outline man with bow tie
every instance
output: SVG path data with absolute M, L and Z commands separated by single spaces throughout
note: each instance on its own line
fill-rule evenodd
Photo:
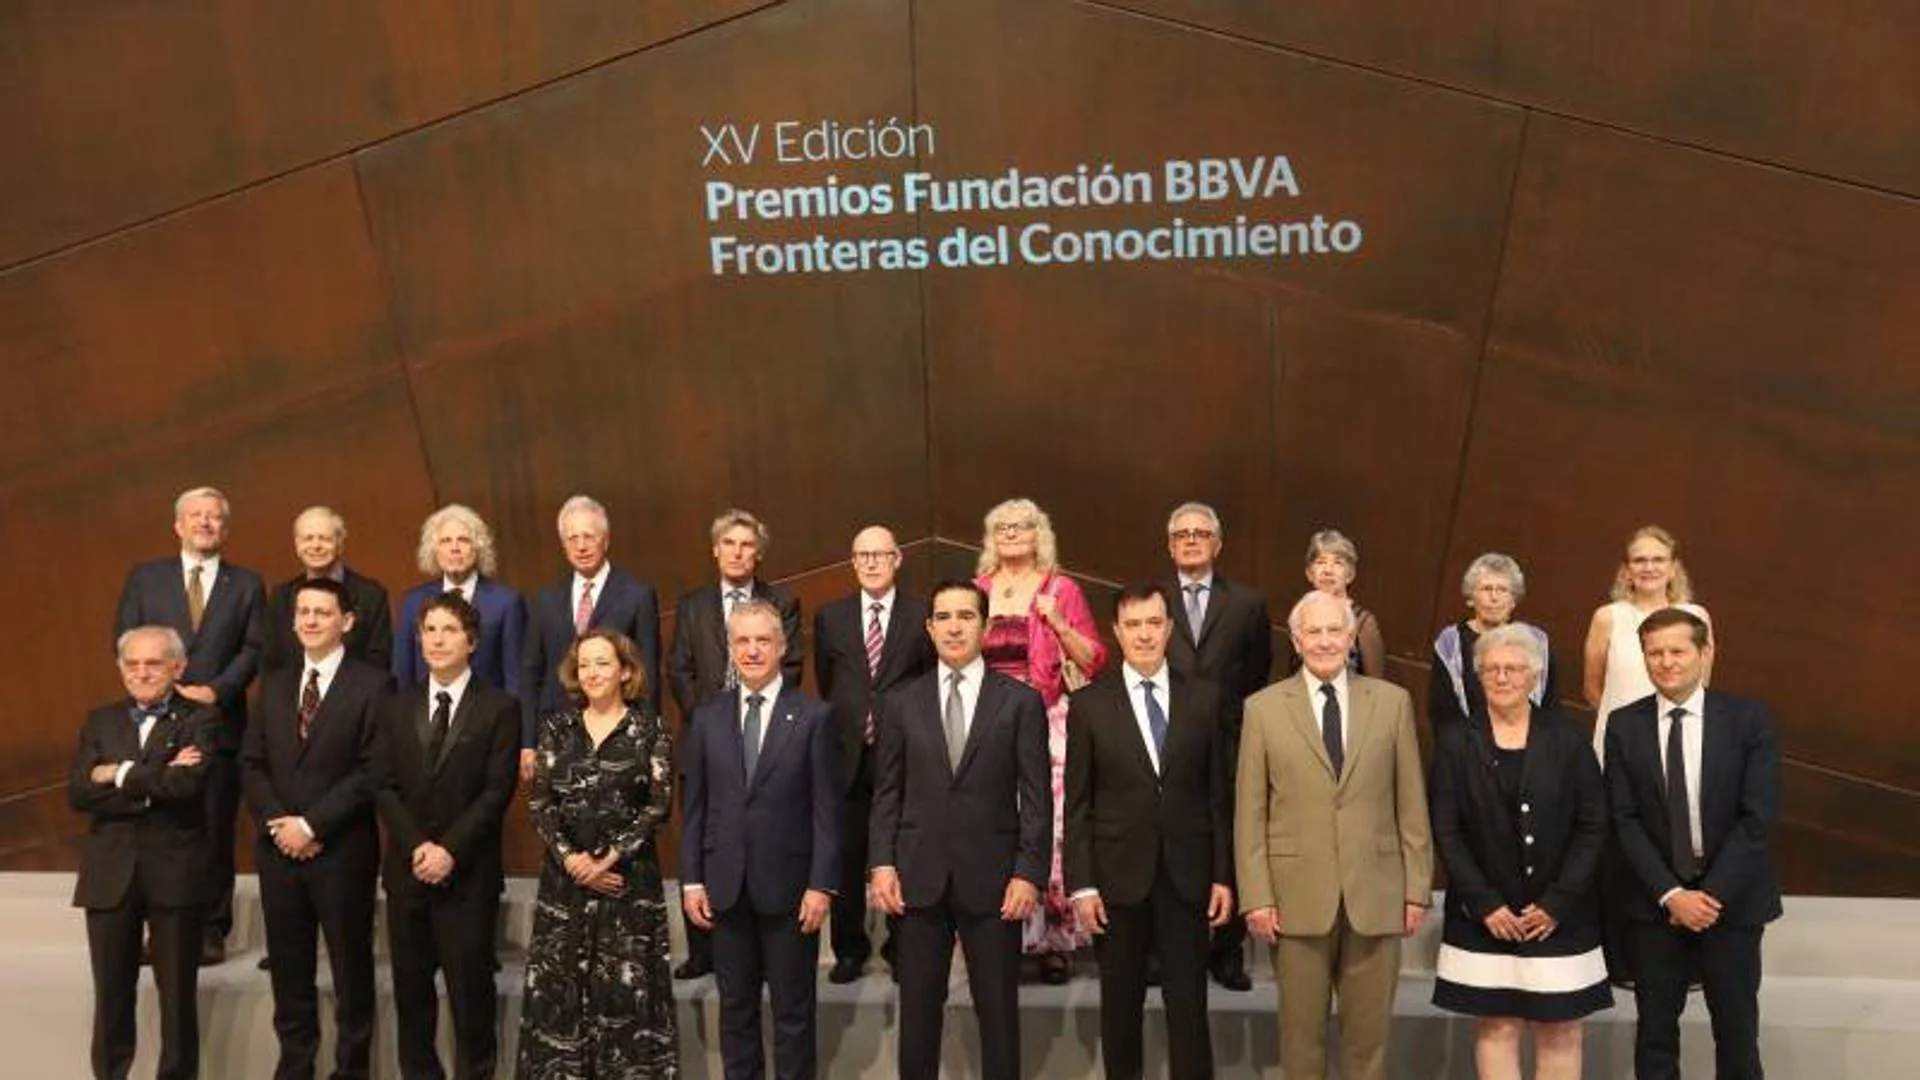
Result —
M 786 645 L 779 609 L 764 600 L 743 600 L 735 606 L 727 621 L 737 689 L 710 699 L 696 710 L 684 750 L 685 822 L 680 858 L 683 909 L 693 925 L 712 932 L 714 969 L 720 997 L 721 1052 L 726 1080 L 758 1080 L 766 1075 L 760 1022 L 762 985 L 768 989 L 774 1024 L 774 1075 L 783 1080 L 810 1080 L 817 1075 L 816 971 L 820 928 L 828 917 L 833 891 L 839 888 L 842 838 L 839 737 L 829 707 L 803 694 L 779 669 Z
M 218 707 L 212 755 L 206 762 L 203 803 L 207 815 L 211 858 L 208 867 L 212 891 L 199 958 L 201 964 L 221 964 L 226 957 L 225 939 L 232 926 L 235 826 L 240 797 L 237 756 L 248 721 L 247 693 L 259 669 L 264 638 L 264 586 L 259 575 L 224 558 L 224 547 L 229 535 L 230 503 L 221 490 L 198 486 L 176 497 L 174 531 L 181 547 L 178 554 L 138 564 L 128 574 L 116 609 L 115 638 L 138 626 L 172 627 L 185 647 L 184 664 L 173 691 L 190 702 Z
M 143 924 L 149 928 L 161 1019 L 160 1080 L 184 1080 L 198 1075 L 197 970 L 206 908 L 212 899 L 211 850 L 203 799 L 207 760 L 213 752 L 218 712 L 178 694 L 176 684 L 186 666 L 186 647 L 177 632 L 168 626 L 137 626 L 120 634 L 116 659 L 127 698 L 89 713 L 81 732 L 68 779 L 72 807 L 90 818 L 72 904 L 85 910 L 95 998 L 91 1061 L 96 1080 L 124 1080 L 136 1051 L 136 1004 Z
M 372 944 L 375 881 L 379 851 L 373 804 L 378 772 L 375 759 L 378 711 L 389 682 L 385 671 L 347 656 L 343 641 L 355 618 L 351 593 L 331 577 L 303 581 L 295 592 L 292 619 L 303 650 L 302 662 L 268 675 L 240 755 L 242 786 L 259 834 L 255 856 L 266 926 L 276 1034 L 281 1048 L 275 1080 L 313 1080 L 319 1043 L 316 947 L 324 933 L 336 1000 L 336 1079 L 369 1076 L 374 1006 Z

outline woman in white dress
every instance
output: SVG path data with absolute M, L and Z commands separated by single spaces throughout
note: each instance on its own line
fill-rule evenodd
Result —
M 1604 742 L 1608 715 L 1615 709 L 1652 694 L 1654 689 L 1647 674 L 1637 632 L 1641 622 L 1655 611 L 1671 606 L 1686 609 L 1712 624 L 1706 608 L 1692 602 L 1691 584 L 1680 556 L 1678 541 L 1666 530 L 1653 524 L 1637 529 L 1630 538 L 1612 588 L 1611 601 L 1594 611 L 1585 643 L 1583 690 L 1586 701 L 1595 707 L 1594 748 L 1604 766 Z

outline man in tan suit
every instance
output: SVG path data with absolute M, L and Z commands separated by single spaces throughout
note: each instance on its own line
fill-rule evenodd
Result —
M 1389 1029 L 1400 959 L 1400 939 L 1418 930 L 1431 899 L 1432 857 L 1428 812 L 1412 705 L 1408 693 L 1391 683 L 1348 673 L 1347 658 L 1356 632 L 1351 604 L 1317 590 L 1300 599 L 1288 617 L 1293 644 L 1305 663 L 1299 673 L 1254 695 L 1246 701 L 1236 788 L 1235 851 L 1242 906 L 1251 935 L 1275 947 L 1282 1065 L 1288 1080 L 1323 1080 L 1327 1076 L 1326 1021 L 1335 995 L 1339 1001 L 1339 1075 L 1345 1080 L 1385 1080 Z

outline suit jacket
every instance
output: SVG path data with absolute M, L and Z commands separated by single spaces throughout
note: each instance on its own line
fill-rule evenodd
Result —
M 373 870 L 379 860 L 373 801 L 378 779 L 376 748 L 379 710 L 391 683 L 384 670 L 344 657 L 303 742 L 298 734 L 298 709 L 304 665 L 273 673 L 263 684 L 256 723 L 249 727 L 240 755 L 242 790 L 254 815 L 260 843 L 271 849 L 266 822 L 288 814 L 305 818 L 324 848 L 311 866 Z
M 1216 571 L 1213 576 L 1199 639 L 1195 640 L 1185 615 L 1185 595 L 1178 577 L 1164 578 L 1161 583 L 1169 592 L 1177 608 L 1170 613 L 1174 625 L 1167 652 L 1168 661 L 1175 671 L 1210 681 L 1219 687 L 1230 707 L 1224 717 L 1230 746 L 1237 747 L 1245 699 L 1269 685 L 1273 659 L 1273 629 L 1266 598 L 1259 590 L 1226 578 Z
M 479 577 L 474 590 L 474 603 L 481 620 L 479 643 L 469 662 L 475 675 L 494 686 L 516 695 L 519 690 L 523 643 L 527 619 L 525 603 L 517 592 L 492 578 Z M 426 682 L 430 672 L 420 654 L 416 626 L 418 615 L 426 600 L 445 591 L 442 580 L 436 578 L 409 589 L 403 596 L 400 616 L 393 633 L 393 675 L 398 686 Z
M 1313 937 L 1331 932 L 1341 906 L 1356 932 L 1379 937 L 1403 932 L 1405 904 L 1430 904 L 1433 862 L 1427 801 L 1410 696 L 1396 684 L 1348 674 L 1350 716 L 1342 772 L 1336 778 L 1322 739 L 1318 711 L 1309 701 L 1304 672 L 1259 692 L 1246 702 L 1236 786 L 1235 846 L 1241 911 L 1277 906 L 1283 934 Z
M 1780 753 L 1774 719 L 1765 704 L 1709 690 L 1704 696 L 1699 799 L 1703 847 L 1701 888 L 1722 903 L 1721 920 L 1729 925 L 1761 925 L 1782 915 L 1778 874 L 1768 847 L 1780 806 Z M 1670 866 L 1664 752 L 1658 736 L 1658 695 L 1653 695 L 1614 711 L 1607 720 L 1606 775 L 1614 823 L 1626 858 L 1643 889 L 1640 895 L 1627 901 L 1627 915 L 1640 921 L 1666 920 L 1657 900 L 1671 888 L 1684 886 Z
M 387 590 L 377 581 L 345 567 L 342 580 L 352 600 L 355 617 L 353 628 L 346 635 L 344 645 L 348 656 L 384 670 L 390 669 L 394 634 Z M 293 604 L 296 588 L 308 578 L 303 573 L 275 586 L 266 599 L 262 673 L 302 664 L 303 649 L 293 630 Z
M 683 717 L 690 718 L 699 704 L 722 690 L 730 659 L 718 582 L 704 585 L 681 596 L 677 602 L 674 631 L 667 672 L 670 690 Z M 756 578 L 749 585 L 749 597 L 770 601 L 780 613 L 786 646 L 781 663 L 782 678 L 788 685 L 799 686 L 803 678 L 804 649 L 799 601 L 783 587 L 770 585 Z
M 765 713 L 761 748 L 752 778 L 745 776 L 745 747 L 736 694 L 716 695 L 697 707 L 683 757 L 685 772 L 684 824 L 680 870 L 683 882 L 703 884 L 715 911 L 727 911 L 744 899 L 755 913 L 766 915 L 797 910 L 804 890 L 834 891 L 840 887 L 843 818 L 839 739 L 830 708 L 786 683 Z
M 936 652 L 925 628 L 928 612 L 926 602 L 906 596 L 897 588 L 884 636 L 878 672 L 869 671 L 865 643 L 869 601 L 861 590 L 827 604 L 816 613 L 814 624 L 814 667 L 817 689 L 833 708 L 843 755 L 842 775 L 848 785 L 854 783 L 864 745 L 864 727 L 870 709 L 877 725 L 881 700 L 936 666 Z
M 114 636 L 141 625 L 161 625 L 176 629 L 187 648 L 187 666 L 179 681 L 191 685 L 207 685 L 214 689 L 222 723 L 215 733 L 215 747 L 229 753 L 237 749 L 248 720 L 246 693 L 258 670 L 263 637 L 264 588 L 259 575 L 222 558 L 215 579 L 206 590 L 202 624 L 197 634 L 192 628 L 181 560 L 178 554 L 136 565 L 128 574 L 118 603 Z
M 956 908 L 981 914 L 999 910 L 1009 878 L 1019 876 L 1045 893 L 1051 870 L 1053 832 L 1048 728 L 1043 701 L 1035 689 L 990 670 L 986 673 L 958 769 L 949 764 L 943 721 L 939 666 L 884 700 L 879 721 L 875 788 L 870 821 L 870 865 L 894 867 L 900 876 L 905 903 L 917 907 L 932 906 L 947 892 Z
M 77 908 L 111 909 L 124 902 L 138 873 L 146 904 L 175 907 L 208 903 L 213 899 L 210 848 L 202 792 L 207 765 L 168 766 L 176 752 L 191 745 L 210 756 L 220 722 L 216 707 L 200 706 L 175 694 L 166 713 L 156 720 L 142 749 L 128 699 L 92 710 L 83 725 L 69 772 L 69 799 L 74 810 L 90 816 L 72 902 Z M 120 787 L 92 782 L 90 772 L 96 764 L 133 761 Z
M 1448 881 L 1447 898 L 1450 908 L 1463 914 L 1475 938 L 1485 917 L 1504 906 L 1516 913 L 1535 902 L 1567 927 L 1598 925 L 1595 878 L 1609 823 L 1604 786 L 1589 736 L 1556 708 L 1549 706 L 1533 709 L 1523 766 L 1517 815 L 1498 782 L 1494 745 L 1485 719 L 1452 724 L 1438 730 L 1431 791 L 1433 836 Z M 1446 920 L 1450 939 L 1459 919 Z
M 524 648 L 519 686 L 524 709 L 520 738 L 522 748 L 534 748 L 539 717 L 570 706 L 556 672 L 576 636 L 572 587 L 575 576 L 571 571 L 539 591 L 534 600 Z M 639 653 L 646 680 L 646 698 L 650 711 L 659 711 L 659 612 L 654 588 L 615 566 L 610 568 L 603 588 L 595 599 L 590 625 L 612 627 L 633 641 Z
M 1169 725 L 1160 769 L 1157 773 L 1131 706 L 1133 674 L 1122 664 L 1070 697 L 1065 768 L 1064 876 L 1067 893 L 1096 888 L 1108 904 L 1138 904 L 1150 895 L 1157 866 L 1163 864 L 1180 898 L 1204 906 L 1212 884 L 1229 882 L 1232 862 L 1230 800 L 1222 719 L 1225 706 L 1214 684 L 1170 671 L 1167 707 Z
M 503 886 L 501 824 L 516 785 L 521 714 L 516 699 L 476 678 L 470 681 L 452 717 L 451 728 L 439 757 L 429 762 L 430 718 L 429 684 L 418 684 L 387 696 L 379 709 L 377 811 L 388 837 L 381 873 L 390 896 L 448 895 L 473 889 L 497 894 Z M 437 887 L 420 883 L 412 873 L 412 853 L 421 843 L 431 841 L 448 850 L 455 862 L 453 873 Z

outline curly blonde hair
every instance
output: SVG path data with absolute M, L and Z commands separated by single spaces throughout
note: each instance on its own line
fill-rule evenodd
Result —
M 1001 502 L 989 510 L 984 518 L 981 551 L 976 568 L 976 575 L 990 575 L 998 570 L 1000 562 L 994 541 L 996 527 L 1004 523 L 1033 523 L 1036 532 L 1035 559 L 1036 568 L 1045 573 L 1057 568 L 1057 541 L 1048 516 L 1032 499 L 1016 498 Z

